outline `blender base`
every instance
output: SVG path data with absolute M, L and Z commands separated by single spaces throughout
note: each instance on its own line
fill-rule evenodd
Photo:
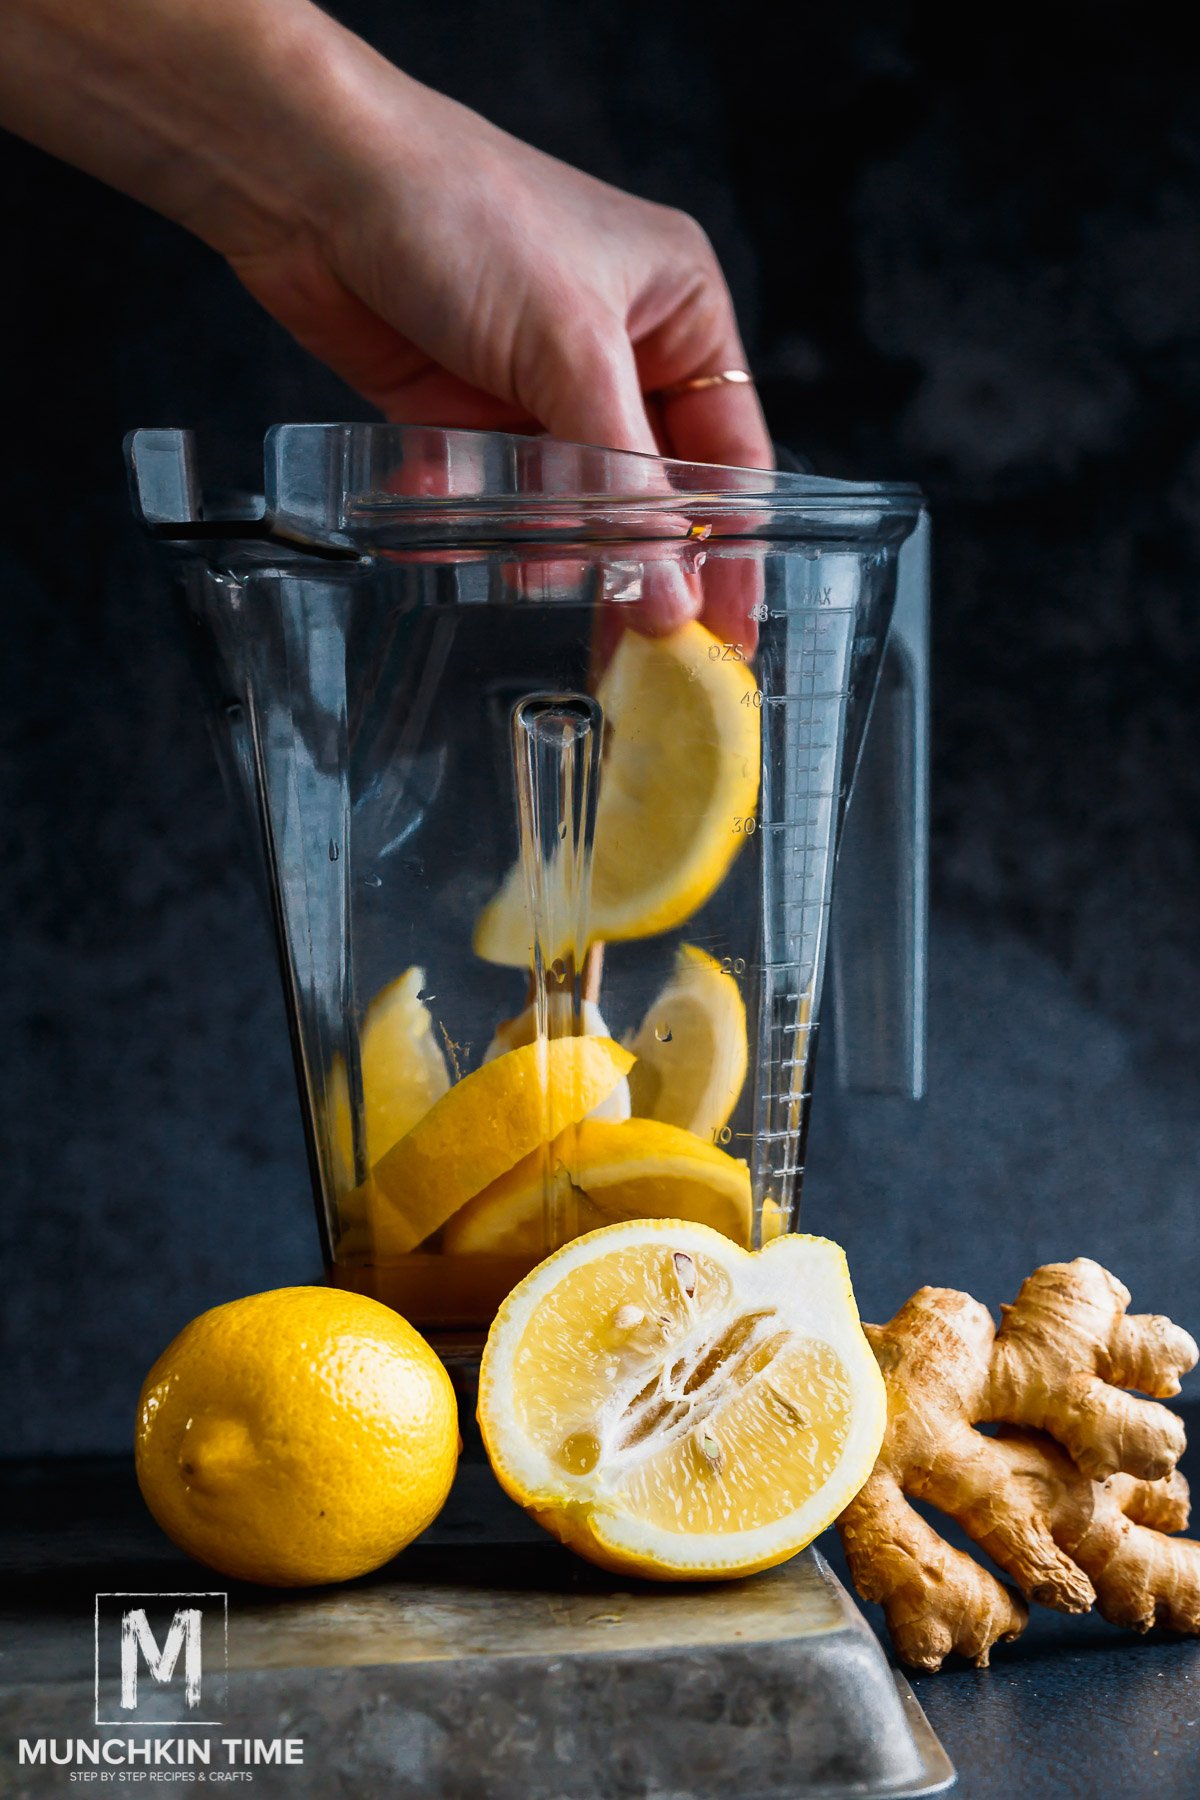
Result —
M 814 1549 L 763 1575 L 723 1584 L 657 1584 L 618 1579 L 581 1561 L 548 1538 L 504 1496 L 470 1444 L 451 1499 L 434 1527 L 387 1570 L 338 1590 L 268 1593 L 211 1577 L 165 1541 L 146 1515 L 129 1473 L 106 1483 L 88 1472 L 91 1523 L 79 1527 L 79 1468 L 11 1482 L 25 1522 L 7 1543 L 6 1671 L 0 1673 L 0 1736 L 70 1739 L 94 1733 L 92 1612 L 96 1593 L 173 1597 L 218 1586 L 228 1589 L 228 1688 L 214 1696 L 218 1722 L 183 1733 L 219 1739 L 302 1740 L 302 1763 L 255 1772 L 256 1783 L 288 1799 L 501 1800 L 850 1800 L 934 1794 L 953 1784 L 954 1771 L 903 1677 L 895 1673 L 855 1604 Z M 178 1696 L 164 1688 L 119 1733 L 141 1739 L 180 1717 Z M 69 1771 L 47 1765 L 20 1769 L 25 1800 L 61 1795 Z M 137 1792 L 117 1769 L 109 1791 Z
M 812 1548 L 778 1569 L 734 1583 L 669 1585 L 623 1580 L 586 1564 L 549 1539 L 503 1495 L 470 1439 L 453 1494 L 436 1526 L 387 1572 L 338 1593 L 261 1600 L 246 1590 L 230 1600 L 229 1714 L 259 1736 L 304 1734 L 304 1766 L 287 1771 L 291 1797 L 383 1793 L 415 1800 L 633 1800 L 664 1793 L 676 1800 L 838 1800 L 930 1795 L 953 1785 L 953 1768 L 903 1676 L 894 1670 L 856 1606 L 819 1553 Z

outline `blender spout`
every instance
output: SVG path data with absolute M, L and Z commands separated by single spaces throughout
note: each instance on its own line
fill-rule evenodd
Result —
M 603 709 L 589 694 L 570 692 L 527 694 L 513 709 L 511 724 L 521 866 L 527 896 L 532 934 L 532 1002 L 535 1042 L 544 1049 L 549 1039 L 578 1036 L 582 1033 L 590 935 L 591 877 L 603 731 Z M 555 1246 L 578 1234 L 574 1195 L 550 1132 L 549 1059 L 542 1062 L 543 1098 L 548 1118 L 541 1152 L 544 1225 L 547 1242 Z
M 589 694 L 530 694 L 515 705 L 512 716 L 513 753 L 521 860 L 531 921 L 535 1017 L 538 1037 L 577 1035 L 582 994 L 575 994 L 588 949 L 591 880 L 603 721 L 600 705 Z

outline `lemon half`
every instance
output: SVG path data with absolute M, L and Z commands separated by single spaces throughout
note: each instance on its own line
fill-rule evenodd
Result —
M 882 1378 L 860 1325 L 843 1250 L 829 1240 L 788 1234 L 751 1254 L 702 1224 L 658 1220 L 613 1224 L 568 1244 L 525 1277 L 503 1303 L 489 1334 L 481 1369 L 478 1418 L 495 1474 L 508 1493 L 555 1536 L 589 1559 L 619 1572 L 670 1580 L 743 1575 L 782 1562 L 803 1547 L 841 1512 L 870 1474 L 882 1442 L 887 1412 Z

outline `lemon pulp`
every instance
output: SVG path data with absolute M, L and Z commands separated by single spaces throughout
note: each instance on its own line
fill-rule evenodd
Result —
M 603 1462 L 610 1502 L 667 1531 L 728 1533 L 769 1524 L 797 1510 L 833 1473 L 844 1445 L 850 1408 L 849 1384 L 838 1354 L 828 1345 L 793 1336 L 776 1310 L 741 1304 L 724 1270 L 709 1257 L 644 1245 L 616 1254 L 597 1277 L 587 1268 L 567 1277 L 527 1327 L 517 1353 L 516 1419 L 522 1430 L 564 1469 Z
M 425 971 L 414 965 L 381 990 L 367 1008 L 360 1035 L 360 1047 L 364 1143 L 368 1166 L 373 1165 L 408 1131 L 451 1086 L 445 1058 L 435 1036 L 432 1016 L 423 1001 Z M 330 1071 L 328 1102 L 332 1141 L 342 1189 L 351 1188 L 355 1177 L 349 1088 L 344 1060 L 338 1054 Z M 360 1248 L 366 1247 L 364 1210 L 344 1207 L 341 1223 L 344 1241 L 357 1233 Z
M 566 1246 L 526 1276 L 504 1303 L 491 1329 L 481 1371 L 478 1414 L 493 1468 L 505 1489 L 552 1533 L 603 1567 L 678 1580 L 746 1573 L 780 1562 L 807 1543 L 844 1508 L 870 1472 L 882 1441 L 886 1412 L 882 1380 L 857 1316 L 843 1253 L 827 1240 L 786 1235 L 749 1254 L 704 1225 L 676 1220 L 642 1220 L 610 1225 Z

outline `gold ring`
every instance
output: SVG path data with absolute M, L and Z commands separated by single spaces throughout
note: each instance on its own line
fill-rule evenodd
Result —
M 748 370 L 736 368 L 716 373 L 696 376 L 673 383 L 653 391 L 648 397 L 661 400 L 671 399 L 687 393 L 699 392 L 723 385 L 753 385 L 755 379 Z

